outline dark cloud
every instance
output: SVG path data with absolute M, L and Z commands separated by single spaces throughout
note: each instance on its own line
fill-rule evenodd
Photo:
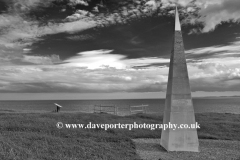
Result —
M 8 10 L 8 6 L 7 5 L 4 1 L 0 1 L 0 14 L 1 14 L 7 11 Z
M 119 24 L 113 25 L 103 28 L 95 28 L 73 34 L 63 33 L 42 37 L 42 40 L 35 43 L 32 47 L 32 54 L 43 54 L 48 55 L 53 53 L 60 55 L 60 57 L 64 59 L 72 56 L 79 52 L 91 50 L 104 49 L 114 49 L 113 54 L 120 54 L 125 55 L 129 58 L 160 56 L 169 55 L 171 48 L 173 23 L 168 23 L 169 19 L 173 21 L 172 17 L 167 17 L 163 18 L 157 17 L 148 17 L 140 21 L 134 21 L 130 23 L 126 24 Z M 79 39 L 74 39 L 74 37 Z
M 188 35 L 187 33 L 191 30 L 191 26 L 184 26 L 183 29 L 184 35 L 183 35 L 185 47 L 186 51 L 187 50 L 194 48 L 207 47 L 217 45 L 226 45 L 230 43 L 228 42 L 232 42 L 236 40 L 236 34 L 234 33 L 239 33 L 240 31 L 240 29 L 239 24 L 234 23 L 230 22 L 225 22 L 217 28 L 216 28 L 214 32 L 205 33 L 201 34 L 192 34 Z
M 102 28 L 95 28 L 72 34 L 63 33 L 42 37 L 42 41 L 37 42 L 32 46 L 33 50 L 32 54 L 45 54 L 43 55 L 58 54 L 63 59 L 73 56 L 79 52 L 91 50 L 106 49 L 114 49 L 113 54 L 120 54 L 125 55 L 129 58 L 150 57 L 160 57 L 169 58 L 172 45 L 173 31 L 174 22 L 173 17 L 166 16 L 162 17 L 146 17 L 140 21 L 136 20 L 126 24 L 117 24 Z M 190 28 L 185 26 L 183 28 L 183 34 L 185 49 L 188 50 L 195 48 L 206 47 L 220 45 L 227 45 L 236 39 L 236 33 L 240 32 L 239 25 L 230 23 L 226 23 L 219 27 L 214 32 L 202 34 L 188 35 Z M 226 52 L 224 51 L 218 52 L 210 51 L 212 52 L 199 55 L 189 54 L 186 58 L 197 59 L 210 57 Z

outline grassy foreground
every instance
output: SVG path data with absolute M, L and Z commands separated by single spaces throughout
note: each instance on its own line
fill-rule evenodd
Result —
M 58 122 L 77 124 L 87 124 L 90 122 L 98 124 L 102 123 L 107 124 L 115 124 L 120 123 L 125 124 L 138 123 L 157 124 L 162 123 L 162 116 L 150 115 L 144 115 L 142 114 L 122 117 L 106 114 L 95 114 L 73 113 L 0 113 L 0 159 L 9 160 L 91 160 L 131 160 L 138 159 L 136 152 L 134 143 L 131 140 L 131 138 L 160 138 L 161 134 L 161 130 L 138 129 L 134 129 L 130 131 L 127 129 L 110 129 L 106 131 L 102 129 L 57 129 L 56 124 Z M 198 130 L 199 139 L 234 140 L 240 141 L 240 115 L 234 114 L 203 113 L 205 114 L 196 114 L 196 120 L 200 125 L 201 129 Z

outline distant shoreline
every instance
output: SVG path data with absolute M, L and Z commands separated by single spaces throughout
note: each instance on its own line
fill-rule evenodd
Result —
M 55 103 L 59 103 L 62 107 L 61 112 L 68 113 L 74 113 L 78 112 L 87 113 L 91 113 L 94 111 L 94 107 L 100 105 L 112 105 L 118 108 L 117 113 L 121 115 L 129 113 L 129 106 L 133 106 L 145 104 L 149 105 L 146 110 L 148 114 L 158 113 L 157 114 L 164 112 L 165 105 L 165 99 L 114 99 L 110 100 L 30 100 L 0 101 L 0 112 L 13 113 L 30 113 L 28 112 L 35 113 L 49 113 L 56 109 Z M 237 97 L 206 97 L 202 98 L 193 98 L 193 104 L 195 109 L 195 113 L 207 113 L 211 112 L 216 113 L 229 113 L 240 114 L 240 99 Z
M 0 113 L 6 114 L 10 113 L 8 114 L 52 114 L 50 113 L 55 114 L 96 114 L 92 112 L 76 111 L 62 111 L 58 113 L 52 111 L 36 110 L 21 110 L 23 111 L 18 110 L 4 109 L 0 109 Z M 210 113 L 215 114 L 213 113 L 218 114 L 225 114 L 240 115 L 239 113 L 230 113 L 226 112 L 228 113 L 216 112 L 195 112 L 195 114 L 212 114 Z M 146 113 L 146 115 L 153 116 L 159 115 L 163 115 L 163 112 L 156 112 L 154 113 Z M 121 116 L 119 117 L 126 116 L 131 116 L 128 114 L 120 113 L 117 115 L 113 115 L 116 116 Z M 108 115 L 112 115 L 114 114 L 110 114 Z M 108 113 L 103 113 L 106 114 Z
M 109 100 L 114 100 L 112 101 L 117 100 L 159 100 L 159 99 L 163 100 L 166 98 L 144 98 L 146 99 L 138 98 L 133 98 L 129 99 L 54 99 L 50 100 L 46 99 L 41 99 L 37 100 L 39 99 L 19 100 L 0 100 L 1 101 L 94 101 Z M 192 99 L 213 99 L 228 98 L 240 98 L 240 96 L 207 96 L 205 97 L 192 97 Z

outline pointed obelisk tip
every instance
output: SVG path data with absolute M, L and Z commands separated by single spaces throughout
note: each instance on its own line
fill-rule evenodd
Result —
M 176 4 L 175 15 L 175 31 L 181 31 L 181 27 L 179 17 L 177 6 Z

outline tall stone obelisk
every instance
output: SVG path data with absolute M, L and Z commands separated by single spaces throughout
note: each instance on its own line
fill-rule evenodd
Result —
M 176 124 L 180 127 L 180 124 L 186 124 L 191 127 L 191 124 L 195 124 L 195 117 L 193 105 L 192 100 L 187 67 L 184 48 L 183 40 L 182 36 L 181 29 L 177 7 L 176 6 L 175 17 L 175 30 L 173 46 L 170 61 L 168 81 L 166 97 L 165 103 L 165 107 L 163 120 L 163 124 Z M 190 128 L 186 129 L 177 128 L 178 129 L 169 129 L 163 130 L 162 128 L 161 140 L 160 144 L 168 151 L 188 151 L 199 152 L 199 145 L 197 131 L 198 130 Z

